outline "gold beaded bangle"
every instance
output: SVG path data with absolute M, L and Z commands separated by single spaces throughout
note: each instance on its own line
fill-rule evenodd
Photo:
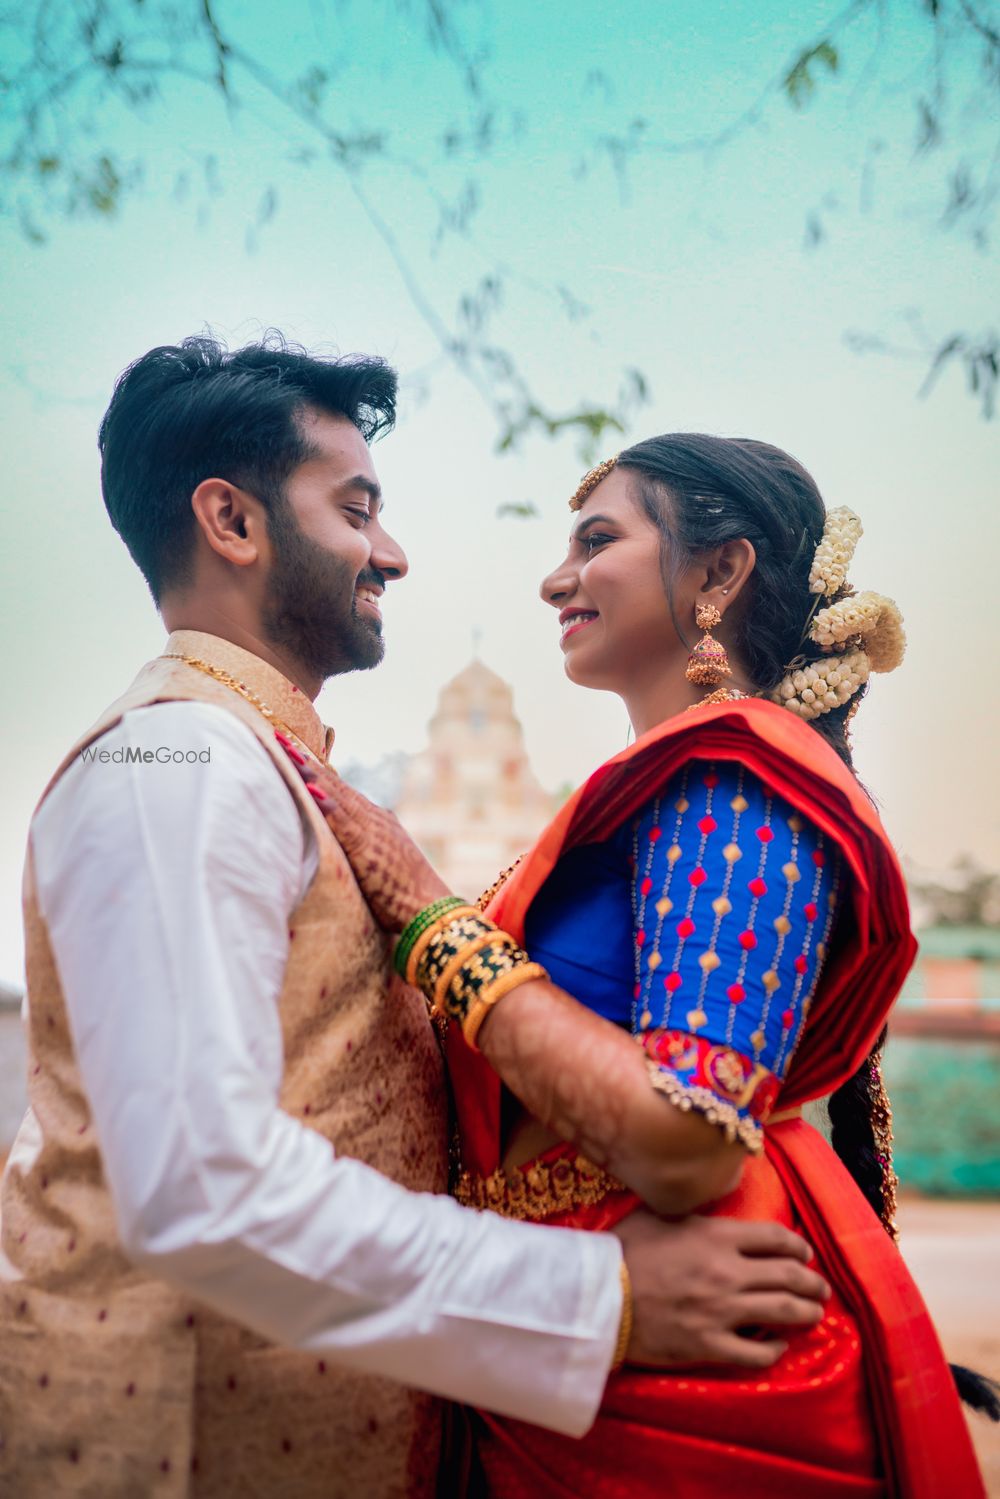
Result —
M 421 958 L 432 941 L 441 931 L 461 917 L 470 916 L 482 920 L 480 913 L 476 908 L 470 906 L 454 907 L 444 913 L 421 933 L 415 941 L 407 959 L 405 977 L 408 984 L 417 985 L 417 967 Z
M 463 1036 L 470 1049 L 477 1050 L 476 1037 L 488 1013 L 499 1000 L 516 988 L 532 980 L 549 980 L 549 974 L 541 964 L 531 962 L 521 964 L 494 980 L 480 995 L 469 1009 L 462 1025 Z
M 502 946 L 516 947 L 514 939 L 494 927 L 476 936 L 454 956 L 448 962 L 442 971 L 434 987 L 431 1013 L 439 1013 L 443 1010 L 452 1010 L 456 1005 L 448 1006 L 446 1000 L 453 983 L 472 958 L 484 948 L 492 946 Z M 462 997 L 457 995 L 453 997 L 460 1006 Z
M 623 1365 L 631 1338 L 634 1324 L 634 1302 L 630 1275 L 623 1255 L 620 1263 L 619 1272 L 623 1298 L 620 1324 L 610 1372 L 615 1372 Z

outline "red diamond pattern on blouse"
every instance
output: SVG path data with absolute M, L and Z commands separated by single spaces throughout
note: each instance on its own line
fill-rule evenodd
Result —
M 836 897 L 823 903 L 826 929 L 821 932 L 820 910 L 830 880 L 821 883 L 827 857 L 821 845 L 807 844 L 813 875 L 808 900 L 796 901 L 796 887 L 803 877 L 799 835 L 805 826 L 816 831 L 757 781 L 744 796 L 744 771 L 727 765 L 723 777 L 712 767 L 703 775 L 687 767 L 678 793 L 669 787 L 652 810 L 657 838 L 650 840 L 643 817 L 634 824 L 631 887 L 636 938 L 633 1031 L 645 1034 L 682 1024 L 680 1035 L 704 1035 L 712 1044 L 728 1046 L 734 1058 L 746 1052 L 746 1063 L 774 1076 L 776 1088 L 787 1069 L 806 1015 L 833 917 Z M 712 796 L 721 784 L 733 821 L 721 831 Z M 735 871 L 749 848 L 759 854 L 744 883 L 731 884 Z M 654 1015 L 653 980 L 663 1001 L 662 1018 Z M 683 903 L 672 885 L 678 866 L 685 878 L 676 889 L 688 891 Z M 674 950 L 661 951 L 670 916 Z M 674 1021 L 671 1006 L 678 993 L 686 1002 Z M 748 830 L 741 831 L 742 816 L 753 807 L 756 811 Z M 653 853 L 660 836 L 670 839 L 666 850 Z M 786 955 L 786 945 L 793 934 L 798 950 Z M 724 972 L 724 959 L 732 963 L 737 972 Z M 771 1067 L 774 1053 L 782 1065 Z M 780 808 L 781 822 L 772 821 Z

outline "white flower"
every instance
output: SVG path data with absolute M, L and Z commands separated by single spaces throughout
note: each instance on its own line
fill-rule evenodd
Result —
M 804 719 L 811 720 L 845 703 L 867 681 L 872 665 L 866 650 L 856 650 L 845 655 L 815 662 L 804 670 L 787 675 L 772 693 L 772 699 Z
M 823 534 L 815 553 L 809 578 L 809 592 L 830 597 L 843 587 L 854 551 L 862 533 L 862 526 L 859 517 L 847 507 L 837 507 L 827 513 Z
M 808 636 L 824 650 L 828 650 L 855 636 L 862 637 L 872 670 L 883 672 L 891 671 L 900 664 L 906 645 L 899 608 L 891 599 L 873 592 L 863 592 L 837 602 L 818 611 L 813 620 Z

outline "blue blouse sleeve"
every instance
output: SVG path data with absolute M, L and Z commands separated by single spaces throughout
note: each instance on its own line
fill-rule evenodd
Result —
M 827 949 L 838 901 L 839 857 L 811 822 L 735 763 L 691 762 L 638 817 L 631 830 L 630 878 L 633 921 L 634 982 L 631 1029 L 644 1048 L 653 1084 L 681 1108 L 698 1110 L 754 1151 L 762 1149 L 762 1126 L 772 1111 L 801 1032 Z

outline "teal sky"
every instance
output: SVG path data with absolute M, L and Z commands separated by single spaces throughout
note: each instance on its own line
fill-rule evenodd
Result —
M 911 311 L 934 336 L 986 327 L 995 313 L 996 259 L 939 228 L 941 163 L 913 157 L 913 96 L 927 53 L 927 31 L 913 3 L 868 68 L 877 39 L 866 20 L 845 37 L 845 66 L 801 113 L 774 99 L 755 126 L 713 153 L 647 150 L 631 163 L 625 190 L 588 143 L 642 116 L 657 143 L 713 135 L 753 103 L 770 78 L 838 12 L 834 3 L 635 3 L 625 19 L 606 5 L 466 4 L 457 7 L 473 45 L 489 49 L 486 88 L 500 100 L 505 131 L 480 176 L 484 195 L 471 246 L 453 239 L 433 255 L 434 208 L 415 178 L 388 162 L 365 174 L 366 187 L 441 316 L 496 258 L 513 273 L 496 336 L 514 351 L 543 399 L 557 411 L 613 395 L 623 367 L 642 368 L 653 393 L 630 435 L 687 428 L 760 437 L 788 448 L 814 472 L 829 504 L 851 504 L 866 525 L 852 580 L 899 599 L 911 642 L 903 670 L 876 683 L 857 721 L 857 763 L 904 855 L 934 869 L 966 851 L 993 865 L 1000 859 L 995 773 L 996 695 L 987 676 L 994 632 L 998 423 L 984 423 L 955 371 L 928 400 L 917 400 L 921 362 L 853 354 L 844 334 L 855 329 L 906 343 Z M 467 661 L 478 628 L 485 660 L 512 682 L 534 765 L 548 786 L 578 779 L 626 740 L 623 708 L 564 682 L 554 617 L 537 602 L 537 583 L 561 553 L 581 463 L 572 443 L 532 440 L 511 458 L 495 456 L 493 420 L 474 390 L 446 364 L 343 176 L 326 161 L 293 161 L 298 137 L 260 95 L 233 123 L 209 95 L 180 87 L 138 122 L 121 114 L 113 139 L 146 160 L 147 182 L 113 221 L 50 221 L 47 246 L 28 246 L 10 220 L 0 220 L 4 499 L 0 512 L 0 615 L 9 644 L 0 799 L 0 978 L 20 980 L 19 873 L 31 805 L 65 747 L 160 645 L 161 630 L 141 580 L 107 522 L 99 496 L 95 433 L 117 372 L 145 349 L 212 325 L 236 344 L 272 324 L 310 346 L 383 353 L 404 375 L 400 425 L 375 451 L 392 526 L 410 555 L 411 577 L 390 592 L 386 610 L 387 659 L 378 672 L 330 683 L 319 702 L 345 761 L 420 748 L 439 687 Z M 220 5 L 221 21 L 283 75 L 333 58 L 341 128 L 384 128 L 394 153 L 427 169 L 439 193 L 457 192 L 468 165 L 434 166 L 435 139 L 463 105 L 453 69 L 389 6 Z M 221 194 L 177 193 L 176 178 L 210 148 L 218 155 Z M 563 282 L 591 311 L 587 321 L 567 323 L 544 286 Z M 498 504 L 532 498 L 542 513 L 536 521 L 497 520 Z M 803 249 L 806 215 L 819 208 L 828 234 L 815 250 Z M 971 152 L 990 122 L 970 113 L 954 122 Z M 246 247 L 263 193 L 273 184 L 278 210 Z M 972 52 L 955 61 L 959 93 L 975 84 Z

